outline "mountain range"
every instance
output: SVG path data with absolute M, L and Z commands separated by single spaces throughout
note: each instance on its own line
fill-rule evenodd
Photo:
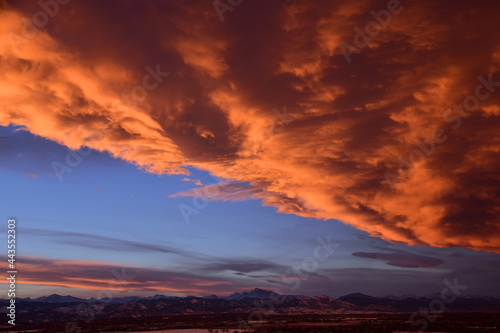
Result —
M 162 295 L 158 294 L 154 296 L 146 297 L 132 296 L 96 299 L 95 298 L 85 299 L 69 296 L 62 296 L 57 294 L 53 294 L 48 296 L 44 296 L 33 299 L 29 297 L 25 298 L 16 298 L 19 300 L 25 302 L 65 303 L 79 302 L 82 303 L 96 303 L 96 302 L 109 304 L 110 303 L 123 303 L 137 301 L 168 300 L 191 299 L 199 298 L 209 300 L 215 299 L 233 301 L 252 301 L 256 299 L 262 300 L 282 298 L 283 299 L 291 299 L 306 298 L 309 296 L 299 295 L 281 295 L 272 291 L 256 288 L 250 291 L 245 291 L 241 293 L 237 292 L 234 293 L 229 296 L 218 296 L 214 294 L 202 297 L 193 296 L 179 297 Z M 6 301 L 4 298 L 0 301 Z
M 139 297 L 135 296 L 95 299 L 82 299 L 71 296 L 63 296 L 55 294 L 32 299 L 28 298 L 17 299 L 16 304 L 20 304 L 20 308 L 32 322 L 73 320 L 87 316 L 95 318 L 115 318 L 161 316 L 185 314 L 202 314 L 249 313 L 253 311 L 271 311 L 277 314 L 327 314 L 385 312 L 390 313 L 419 311 L 420 308 L 427 308 L 440 295 L 429 295 L 425 297 L 418 297 L 410 295 L 402 297 L 391 296 L 381 297 L 375 297 L 359 293 L 355 293 L 343 296 L 337 299 L 327 296 L 281 295 L 271 291 L 257 288 L 252 290 L 225 296 L 212 295 L 203 297 L 188 296 L 184 297 L 157 295 L 149 297 Z M 500 298 L 476 296 L 457 297 L 446 305 L 446 311 L 467 311 L 500 312 Z M 5 312 L 9 300 L 0 300 L 1 312 Z

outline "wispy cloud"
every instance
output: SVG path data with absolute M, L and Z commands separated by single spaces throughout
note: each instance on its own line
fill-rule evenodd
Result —
M 22 233 L 26 235 L 33 235 L 39 237 L 50 237 L 59 242 L 70 245 L 88 248 L 114 251 L 135 252 L 155 252 L 178 255 L 185 257 L 194 259 L 207 258 L 206 256 L 187 251 L 182 249 L 160 245 L 138 242 L 110 237 L 73 232 L 39 229 L 33 228 L 21 228 Z
M 243 273 L 249 273 L 267 271 L 272 271 L 276 272 L 283 271 L 288 267 L 270 262 L 266 262 L 257 260 L 227 260 L 224 262 L 215 262 L 201 267 L 201 270 L 212 272 L 219 272 L 228 270 L 236 272 L 235 274 L 244 275 Z
M 373 252 L 358 252 L 352 253 L 353 256 L 378 260 L 385 261 L 387 265 L 388 265 L 406 268 L 434 268 L 439 266 L 445 262 L 438 258 L 415 254 L 403 251 L 391 250 L 388 252 L 377 253 Z

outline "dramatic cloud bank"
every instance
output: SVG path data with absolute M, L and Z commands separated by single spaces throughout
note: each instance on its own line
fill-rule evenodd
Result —
M 500 253 L 500 40 L 500 33 L 494 28 L 500 9 L 496 1 L 400 1 L 283 1 L 251 0 L 223 13 L 223 22 L 210 1 L 131 1 L 127 2 L 75 1 L 43 9 L 37 2 L 19 2 L 2 5 L 0 35 L 0 125 L 18 124 L 35 134 L 75 149 L 85 146 L 110 153 L 154 173 L 188 173 L 186 167 L 193 166 L 230 181 L 221 185 L 226 191 L 205 191 L 212 200 L 242 200 L 253 196 L 283 212 L 324 219 L 337 219 L 390 241 L 441 247 L 458 246 Z M 392 255 L 382 259 L 399 266 L 408 267 Z M 439 261 L 422 264 L 437 267 Z M 369 258 L 369 252 L 356 255 Z

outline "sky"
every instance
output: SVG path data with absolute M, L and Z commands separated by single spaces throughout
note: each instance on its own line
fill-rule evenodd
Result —
M 500 13 L 500 5 L 494 1 L 326 1 L 222 0 L 172 1 L 0 1 L 0 203 L 5 243 L 8 218 L 16 218 L 19 297 L 37 297 L 54 293 L 88 298 L 117 297 L 128 295 L 224 295 L 260 287 L 288 294 L 341 296 L 358 291 L 372 296 L 398 295 L 426 295 L 442 291 L 446 279 L 467 287 L 463 294 L 500 296 L 498 281 L 500 277 L 500 35 L 494 25 Z

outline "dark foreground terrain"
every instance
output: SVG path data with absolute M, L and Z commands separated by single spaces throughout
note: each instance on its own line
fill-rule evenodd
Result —
M 411 332 L 422 330 L 429 332 L 500 332 L 500 313 L 466 313 L 446 312 L 440 315 L 428 315 L 429 320 L 419 317 L 410 323 L 411 313 L 332 314 L 328 315 L 280 315 L 264 314 L 262 321 L 258 316 L 247 314 L 184 315 L 179 315 L 132 318 L 94 319 L 89 321 L 38 323 L 17 323 L 14 331 L 11 325 L 1 327 L 0 331 L 9 331 L 39 333 L 54 332 L 130 332 L 178 329 L 205 329 L 209 332 L 285 332 Z
M 90 332 L 133 332 L 178 329 L 200 329 L 189 333 L 207 333 L 208 329 L 223 332 L 381 332 L 421 331 L 434 332 L 500 332 L 500 298 L 470 296 L 442 299 L 437 294 L 425 297 L 403 296 L 374 297 L 357 293 L 346 295 L 337 299 L 326 296 L 279 295 L 271 291 L 256 288 L 250 292 L 237 293 L 223 297 L 212 295 L 204 297 L 176 297 L 160 295 L 149 297 L 123 297 L 104 299 L 80 299 L 70 296 L 51 295 L 33 299 L 17 299 L 15 325 L 0 326 L 0 331 L 53 332 L 79 333 Z M 8 300 L 0 300 L 0 314 L 6 318 Z

